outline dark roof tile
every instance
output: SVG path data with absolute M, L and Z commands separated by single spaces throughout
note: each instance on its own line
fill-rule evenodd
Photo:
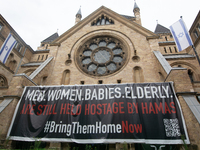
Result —
M 120 15 L 128 19 L 135 18 L 134 16 Z
M 154 32 L 155 33 L 157 34 L 162 33 L 171 33 L 169 29 L 159 24 L 158 23 Z
M 55 39 L 59 37 L 58 33 L 54 33 L 54 34 L 50 36 L 41 42 L 42 43 L 50 43 L 55 40 Z

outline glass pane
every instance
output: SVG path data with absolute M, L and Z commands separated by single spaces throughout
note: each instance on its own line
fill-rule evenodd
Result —
M 98 67 L 94 64 L 90 64 L 92 65 L 89 65 L 88 70 L 89 71 L 93 71 Z
M 105 25 L 105 20 L 106 19 L 102 18 L 101 23 L 101 25 Z
M 109 20 L 107 18 L 106 21 L 106 25 L 110 24 Z
M 90 58 L 86 58 L 82 60 L 82 63 L 84 64 L 88 64 L 92 61 L 91 60 Z
M 98 20 L 97 23 L 97 25 L 100 25 L 100 20 Z
M 97 48 L 98 47 L 97 44 L 94 43 L 90 45 L 90 49 L 93 50 Z
M 114 62 L 118 62 L 116 63 L 122 62 L 123 58 L 119 56 L 115 56 L 113 59 Z
M 113 53 L 115 54 L 119 54 L 123 51 L 122 50 L 121 48 L 117 48 L 113 50 Z
M 90 50 L 86 50 L 82 53 L 86 56 L 90 56 L 92 52 Z
M 107 47 L 111 49 L 114 48 L 116 44 L 114 42 L 110 42 L 112 43 L 109 43 Z
M 99 47 L 104 46 L 106 46 L 106 42 L 104 41 L 100 41 L 99 43 Z
M 113 71 L 117 69 L 116 65 L 114 63 L 110 63 L 107 67 L 108 70 Z
M 109 52 L 105 50 L 101 50 L 97 52 L 94 54 L 94 60 L 99 63 L 104 63 L 108 61 L 109 61 L 111 56 Z
M 106 67 L 98 67 L 97 72 L 99 74 L 104 74 L 106 71 Z

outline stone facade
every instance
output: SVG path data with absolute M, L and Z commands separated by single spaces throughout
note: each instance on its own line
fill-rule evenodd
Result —
M 2 75 L 2 85 L 0 85 L 0 106 L 3 100 L 7 100 L 9 97 L 13 98 L 12 102 L 0 113 L 0 120 L 5 120 L 0 122 L 1 139 L 5 139 L 6 134 L 14 112 L 17 102 L 21 96 L 24 86 L 53 85 L 70 84 L 68 85 L 83 84 L 106 84 L 129 83 L 152 82 L 165 82 L 172 81 L 180 103 L 186 123 L 188 133 L 191 144 L 187 146 L 191 149 L 200 149 L 200 123 L 182 96 L 186 94 L 187 95 L 198 96 L 200 93 L 200 71 L 198 62 L 195 57 L 191 47 L 177 54 L 177 49 L 171 33 L 154 33 L 141 26 L 140 10 L 137 4 L 134 9 L 135 17 L 130 18 L 122 16 L 103 6 L 98 9 L 83 20 L 76 18 L 76 24 L 70 29 L 63 34 L 52 41 L 48 42 L 48 39 L 43 42 L 37 51 L 33 51 L 14 30 L 1 15 L 0 18 L 0 23 L 4 25 L 0 32 L 0 46 L 2 45 L 9 32 L 11 32 L 21 46 L 19 50 L 18 46 L 14 48 L 5 65 L 0 62 L 0 78 Z M 109 36 L 119 39 L 127 49 L 127 56 L 124 65 L 114 73 L 106 75 L 92 76 L 81 70 L 78 66 L 77 61 L 77 57 L 79 57 L 78 49 L 84 47 L 84 43 L 94 37 L 100 37 L 103 36 Z M 153 51 L 159 51 L 166 59 L 168 63 L 172 68 L 169 73 L 166 72 L 163 66 L 158 60 Z M 49 148 L 58 148 L 69 149 L 69 145 L 65 143 L 55 144 L 51 143 Z M 122 144 L 117 143 L 116 145 L 112 144 L 109 145 L 109 149 L 122 149 L 124 148 Z M 192 28 L 198 27 L 199 31 L 199 13 Z M 200 46 L 199 41 L 195 41 L 195 47 L 200 55 Z M 102 22 L 102 16 L 109 22 L 98 25 L 99 17 Z M 125 146 L 131 150 L 138 148 L 133 144 L 128 144 Z M 193 29 L 191 29 L 191 34 L 193 33 Z M 48 64 L 44 64 L 49 60 Z M 200 117 L 200 109 L 199 112 Z

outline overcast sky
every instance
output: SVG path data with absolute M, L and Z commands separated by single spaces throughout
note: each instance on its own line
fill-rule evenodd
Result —
M 40 46 L 40 42 L 58 31 L 59 36 L 69 29 L 74 26 L 75 22 L 75 16 L 81 5 L 82 16 L 82 20 L 103 5 L 108 8 L 119 14 L 133 16 L 133 12 L 134 0 L 0 0 L 0 13 L 14 29 L 22 38 L 23 40 L 35 50 Z M 162 25 L 168 28 L 172 24 L 178 20 L 182 15 L 188 29 L 189 30 L 200 9 L 200 0 L 135 0 L 140 9 L 141 16 L 142 22 L 142 26 L 154 32 L 157 22 Z

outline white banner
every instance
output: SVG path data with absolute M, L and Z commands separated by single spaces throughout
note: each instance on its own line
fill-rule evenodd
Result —
M 170 27 L 171 32 L 174 38 L 176 45 L 178 48 L 179 52 L 185 49 L 189 46 L 193 45 L 193 44 L 191 40 L 190 36 L 186 27 L 185 24 L 181 18 L 180 20 L 176 22 L 172 25 Z
M 10 33 L 1 47 L 0 52 L 0 61 L 5 64 L 6 61 L 9 55 L 17 41 L 15 39 Z

